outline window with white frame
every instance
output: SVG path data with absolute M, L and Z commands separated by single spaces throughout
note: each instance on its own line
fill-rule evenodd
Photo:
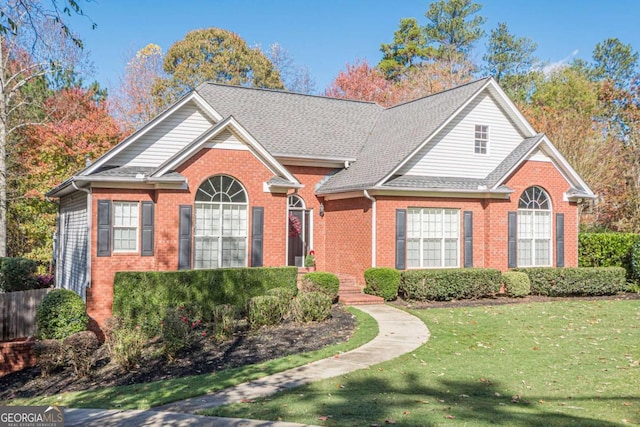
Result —
M 139 202 L 123 202 L 115 201 L 113 204 L 113 252 L 134 252 L 138 250 Z
M 460 218 L 458 209 L 422 208 L 409 208 L 408 212 L 407 225 L 407 264 L 409 268 L 450 267 L 459 267 L 459 230 Z
M 489 141 L 489 130 L 488 126 L 484 125 L 475 125 L 475 135 L 474 152 L 477 154 L 487 154 L 488 147 Z
M 533 186 L 526 189 L 522 194 L 519 201 L 517 226 L 518 230 L 518 267 L 535 266 L 551 266 L 551 241 L 552 237 L 551 210 L 551 203 L 548 195 L 541 187 Z
M 240 182 L 229 176 L 223 175 L 216 175 L 206 180 L 198 189 L 195 200 L 194 255 L 194 267 L 199 268 L 246 267 L 247 262 L 248 209 L 246 192 Z

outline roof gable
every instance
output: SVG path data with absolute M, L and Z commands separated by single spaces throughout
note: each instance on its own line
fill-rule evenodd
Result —
M 153 164 L 129 164 L 128 160 L 135 159 L 135 153 L 145 152 L 144 149 L 135 149 L 135 146 L 148 135 L 158 129 L 163 135 L 161 128 L 165 123 L 169 123 L 169 129 L 175 129 L 178 124 L 183 121 L 180 116 L 176 118 L 176 114 L 182 109 L 188 109 L 191 103 L 193 110 L 191 114 L 187 114 L 188 117 L 194 117 L 195 121 L 199 122 L 199 126 L 195 126 L 195 133 L 199 129 L 211 127 L 212 124 L 222 119 L 222 116 L 207 103 L 200 95 L 195 92 L 191 92 L 180 100 L 154 118 L 154 119 L 115 146 L 85 169 L 78 173 L 78 175 L 88 175 L 92 174 L 106 166 L 158 166 Z M 205 115 L 211 121 L 208 124 L 203 120 Z M 154 140 L 148 141 L 149 147 L 153 146 Z M 127 155 L 128 149 L 135 152 Z M 203 112 L 204 116 L 199 116 L 198 112 Z M 123 156 L 118 163 L 118 156 Z
M 214 139 L 227 131 L 239 137 L 249 150 L 275 175 L 284 179 L 294 186 L 299 186 L 300 184 L 296 178 L 283 166 L 232 116 L 231 116 L 216 124 L 215 126 L 198 137 L 160 165 L 149 175 L 154 178 L 161 177 L 176 169 L 208 144 Z M 229 144 L 223 148 L 229 148 L 230 144 L 223 142 L 221 144 Z

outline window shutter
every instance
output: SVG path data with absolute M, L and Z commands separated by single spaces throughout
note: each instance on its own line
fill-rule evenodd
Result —
M 517 212 L 508 212 L 508 268 L 517 268 Z
M 97 248 L 97 256 L 102 257 L 111 255 L 111 200 L 98 200 Z
M 464 267 L 467 268 L 473 267 L 473 213 L 470 211 L 465 211 L 464 214 L 463 227 L 464 225 Z
M 179 234 L 178 257 L 178 269 L 191 269 L 191 254 L 192 220 L 192 205 L 179 205 Z
M 141 240 L 142 240 L 141 251 L 142 256 L 154 256 L 154 203 L 149 201 L 145 201 L 141 203 L 142 211 L 141 215 L 142 219 L 142 223 Z
M 564 252 L 564 213 L 557 213 L 556 216 L 556 267 L 565 267 Z
M 396 209 L 396 252 L 395 269 L 402 270 L 406 269 L 406 237 L 407 215 L 407 209 Z
M 263 266 L 263 240 L 264 218 L 264 207 L 252 207 L 252 230 L 251 245 L 252 249 L 251 262 L 251 267 L 259 267 Z

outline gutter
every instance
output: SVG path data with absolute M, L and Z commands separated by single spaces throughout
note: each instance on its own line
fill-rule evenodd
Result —
M 371 237 L 372 241 L 371 243 L 372 251 L 372 255 L 371 266 L 376 268 L 377 238 L 377 229 L 376 225 L 377 219 L 376 198 L 370 195 L 367 189 L 363 190 L 363 196 L 372 201 L 372 226 Z
M 72 179 L 71 184 L 75 190 L 83 192 L 87 194 L 87 227 L 88 231 L 87 238 L 87 257 L 86 266 L 87 270 L 85 280 L 85 294 L 83 297 L 86 303 L 86 289 L 90 288 L 91 284 L 91 248 L 92 214 L 92 197 L 91 199 L 92 193 L 90 189 L 82 188 L 77 186 L 74 179 L 73 181 Z

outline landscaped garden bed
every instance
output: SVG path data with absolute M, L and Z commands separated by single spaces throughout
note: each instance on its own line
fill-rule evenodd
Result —
M 0 400 L 4 401 L 15 398 L 41 396 L 80 390 L 94 390 L 99 388 L 132 384 L 141 384 L 168 379 L 215 372 L 225 369 L 253 364 L 290 355 L 316 350 L 329 345 L 345 341 L 351 336 L 356 326 L 356 320 L 343 306 L 333 305 L 331 313 L 331 317 L 323 322 L 299 323 L 290 322 L 253 331 L 246 327 L 237 331 L 230 339 L 220 342 L 212 337 L 201 337 L 192 348 L 181 353 L 170 363 L 163 357 L 159 355 L 161 343 L 157 340 L 144 349 L 143 360 L 139 365 L 129 370 L 125 370 L 110 361 L 106 345 L 97 352 L 95 368 L 90 376 L 82 378 L 76 376 L 71 365 L 54 372 L 48 377 L 40 377 L 40 368 L 36 367 L 17 372 L 0 378 Z

